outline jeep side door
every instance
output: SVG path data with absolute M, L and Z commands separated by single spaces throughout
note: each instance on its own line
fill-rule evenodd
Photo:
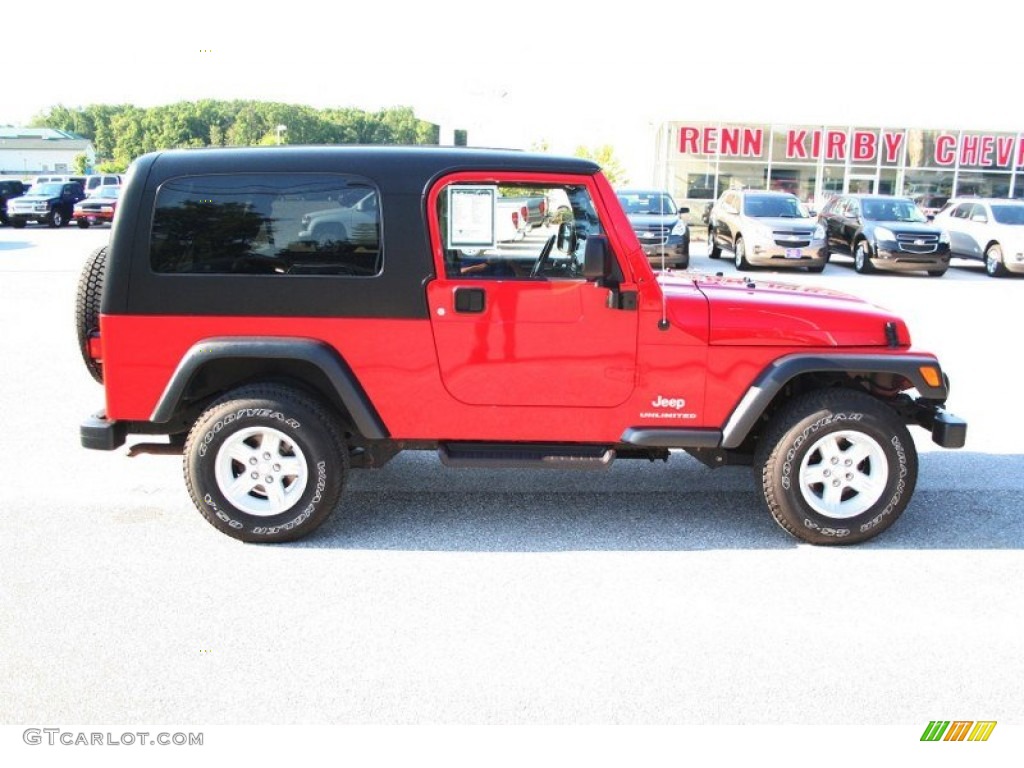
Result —
M 603 234 L 602 215 L 596 203 L 599 197 L 590 177 L 554 178 L 537 175 L 477 181 L 468 173 L 436 183 L 427 200 L 437 275 L 427 286 L 428 303 L 442 383 L 452 397 L 465 404 L 499 406 L 613 407 L 626 401 L 635 389 L 638 311 L 617 306 L 611 289 L 599 281 L 584 279 L 582 267 L 586 238 Z M 492 201 L 484 198 L 520 194 L 569 199 L 570 205 L 514 243 L 477 242 L 465 238 L 466 222 L 478 214 L 485 229 Z M 551 418 L 565 418 L 554 411 Z

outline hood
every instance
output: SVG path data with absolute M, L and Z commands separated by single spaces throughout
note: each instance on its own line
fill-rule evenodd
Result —
M 865 225 L 872 228 L 883 227 L 892 231 L 909 234 L 917 234 L 940 235 L 942 230 L 940 225 L 930 222 L 881 221 L 879 220 L 866 220 Z
M 709 310 L 709 341 L 710 345 L 847 347 L 890 346 L 885 324 L 894 322 L 899 346 L 910 346 L 910 335 L 905 323 L 894 314 L 850 295 L 812 286 L 798 286 L 759 280 L 746 281 L 741 279 L 704 276 L 686 278 L 660 275 L 659 282 L 666 294 L 671 320 L 676 310 L 682 313 L 690 306 L 681 298 L 695 287 L 707 298 Z
M 652 226 L 672 226 L 681 219 L 678 213 L 670 211 L 664 214 L 628 214 L 628 218 L 631 224 L 635 228 L 648 228 Z
M 813 231 L 817 225 L 817 219 L 812 217 L 803 218 L 795 217 L 756 217 L 751 220 L 775 230 L 795 229 L 801 231 Z

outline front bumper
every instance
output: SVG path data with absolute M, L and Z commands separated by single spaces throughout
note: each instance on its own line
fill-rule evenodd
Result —
M 746 257 L 751 264 L 757 266 L 787 267 L 800 268 L 823 266 L 827 263 L 824 248 L 824 241 L 818 240 L 813 240 L 808 244 L 802 247 L 784 246 L 774 242 L 765 243 L 761 242 L 752 242 L 747 249 Z
M 915 253 L 904 250 L 895 242 L 879 240 L 876 244 L 871 262 L 873 266 L 880 270 L 899 271 L 944 270 L 948 268 L 950 259 L 950 253 L 948 244 L 940 244 L 933 253 Z
M 112 223 L 114 212 L 86 211 L 74 211 L 72 217 L 74 221 L 84 220 L 93 224 Z
M 656 241 L 644 238 L 637 234 L 645 255 L 655 267 L 660 267 L 662 257 L 667 265 L 689 264 L 689 239 L 688 234 L 684 236 L 676 235 L 671 235 L 666 238 L 660 238 Z

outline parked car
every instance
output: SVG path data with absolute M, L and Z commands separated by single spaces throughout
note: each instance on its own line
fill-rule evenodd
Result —
M 837 196 L 826 205 L 818 218 L 825 228 L 828 257 L 837 254 L 853 256 L 856 272 L 866 274 L 876 270 L 901 271 L 927 271 L 929 276 L 941 277 L 948 269 L 950 254 L 948 233 L 928 222 L 925 216 L 910 198 L 892 196 L 859 194 Z
M 8 225 L 7 206 L 9 200 L 19 197 L 25 194 L 27 188 L 25 184 L 19 180 L 8 179 L 0 180 L 0 224 Z
M 953 199 L 934 219 L 933 223 L 949 233 L 951 254 L 958 257 L 984 260 L 987 275 L 1001 278 L 1009 273 L 1024 273 L 1024 201 L 1010 199 L 972 198 L 968 199 Z
M 123 183 L 122 176 L 118 174 L 94 174 L 85 178 L 84 188 L 87 196 L 94 196 L 101 187 L 110 186 L 119 186 Z
M 688 226 L 682 215 L 690 211 L 685 207 L 678 207 L 669 193 L 655 189 L 618 189 L 616 194 L 645 253 L 657 269 L 663 264 L 685 270 L 689 265 L 690 234 Z
M 664 460 L 672 449 L 686 450 L 709 467 L 750 464 L 769 513 L 789 534 L 817 544 L 854 544 L 888 529 L 910 502 L 919 469 L 911 428 L 924 428 L 940 447 L 963 447 L 968 424 L 943 410 L 950 384 L 935 355 L 912 347 L 906 323 L 891 312 L 834 292 L 700 275 L 655 274 L 599 166 L 585 159 L 502 151 L 415 147 L 295 147 L 162 152 L 139 157 L 119 203 L 118 226 L 84 264 L 74 308 L 79 349 L 88 372 L 104 385 L 103 410 L 87 418 L 79 431 L 84 448 L 113 451 L 133 436 L 131 452 L 181 452 L 189 495 L 204 518 L 224 534 L 248 542 L 284 542 L 310 534 L 340 505 L 349 471 L 380 467 L 403 450 L 430 450 L 451 467 L 605 469 L 615 460 Z M 564 193 L 569 215 L 549 234 L 509 246 L 504 273 L 463 270 L 457 256 L 462 240 L 492 229 L 491 208 L 457 192 L 484 178 Z M 345 241 L 317 251 L 294 239 L 304 218 L 351 192 L 380 199 L 363 205 L 367 229 L 381 232 L 374 259 Z
M 312 241 L 320 249 L 332 249 L 337 242 L 376 250 L 379 246 L 379 223 L 378 200 L 376 192 L 366 186 L 357 185 L 350 187 L 334 199 L 334 207 L 305 214 L 301 220 L 302 230 L 297 234 L 300 240 Z
M 54 174 L 50 175 L 41 175 L 34 178 L 32 186 L 36 187 L 42 184 L 51 183 L 61 183 L 76 182 L 82 184 L 84 189 L 86 177 L 82 176 L 62 174 Z
M 824 249 L 824 230 L 795 195 L 785 192 L 757 190 L 728 190 L 721 195 L 712 208 L 709 219 L 708 242 L 709 258 L 720 259 L 722 248 L 733 251 L 735 267 L 739 270 L 745 270 L 758 265 L 778 267 L 805 267 L 812 272 L 823 272 L 827 260 Z
M 929 220 L 937 214 L 947 203 L 949 199 L 949 195 L 935 194 L 919 194 L 912 198 L 917 205 Z
M 75 204 L 86 197 L 82 186 L 79 182 L 49 183 L 35 184 L 27 194 L 8 202 L 8 217 L 10 225 L 16 228 L 22 228 L 30 221 L 45 223 L 52 227 L 60 227 L 69 223 L 72 217 Z
M 96 189 L 95 193 L 74 205 L 73 218 L 78 227 L 83 228 L 104 223 L 112 225 L 121 186 L 103 186 Z

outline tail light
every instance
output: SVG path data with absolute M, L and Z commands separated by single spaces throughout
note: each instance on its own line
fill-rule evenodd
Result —
M 519 214 L 516 212 L 512 212 L 512 219 L 514 227 L 518 228 L 519 222 Z

